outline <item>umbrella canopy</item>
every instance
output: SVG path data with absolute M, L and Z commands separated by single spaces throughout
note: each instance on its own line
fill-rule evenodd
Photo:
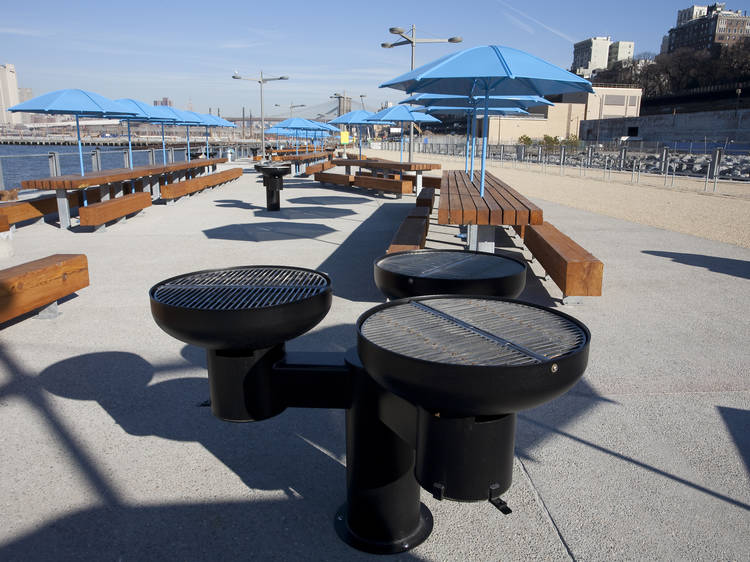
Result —
M 413 111 L 416 112 L 431 114 L 456 115 L 473 114 L 479 111 L 483 111 L 483 109 L 469 107 L 447 106 L 432 106 L 417 108 Z M 524 109 L 516 107 L 491 107 L 487 109 L 490 113 L 502 115 L 527 115 L 530 113 Z
M 389 81 L 380 86 L 411 92 L 420 92 L 469 96 L 501 95 L 505 96 L 528 95 L 540 96 L 582 91 L 594 93 L 590 82 L 526 52 L 505 46 L 490 45 L 471 48 L 449 54 Z
M 69 114 L 87 117 L 104 117 L 135 116 L 136 112 L 114 101 L 93 92 L 77 89 L 66 89 L 52 92 L 33 98 L 9 108 L 10 112 L 24 112 L 50 114 Z
M 373 115 L 366 120 L 371 123 L 380 122 L 408 122 L 412 123 L 417 122 L 439 122 L 439 120 L 431 116 L 425 114 L 413 112 L 410 108 L 404 105 L 398 105 L 386 108 Z M 403 131 L 402 129 L 400 143 L 400 161 L 403 161 Z
M 473 107 L 482 106 L 484 102 L 484 97 L 476 96 L 472 97 L 447 94 L 437 94 L 421 93 L 410 96 L 399 103 L 417 104 L 425 107 L 436 106 L 467 107 Z M 515 107 L 524 109 L 535 106 L 542 105 L 552 106 L 554 104 L 542 97 L 533 95 L 527 96 L 489 96 L 488 101 L 488 107 L 492 108 L 496 107 L 501 108 Z
M 485 118 L 489 118 L 489 96 L 496 95 L 510 96 L 523 95 L 533 95 L 540 96 L 573 92 L 594 92 L 590 82 L 526 52 L 504 46 L 488 45 L 468 49 L 449 54 L 389 81 L 380 86 L 402 90 L 410 93 L 415 92 L 469 96 L 482 96 L 484 100 Z M 488 127 L 484 127 L 480 188 L 480 195 L 484 196 L 485 165 Z
M 371 121 L 367 121 L 368 118 L 374 115 L 373 113 L 365 110 L 354 110 L 329 121 L 329 124 L 359 125 L 368 125 L 372 123 Z
M 325 129 L 320 124 L 303 118 L 290 118 L 276 124 L 276 127 L 294 130 L 316 130 L 320 131 Z
M 341 131 L 340 129 L 328 123 L 326 123 L 314 122 L 319 125 L 324 129 L 330 132 L 340 133 Z
M 79 89 L 67 89 L 51 92 L 31 99 L 7 109 L 12 112 L 20 112 L 50 114 L 70 114 L 75 116 L 81 176 L 85 173 L 83 162 L 79 117 L 115 117 L 136 116 L 134 111 L 96 93 Z

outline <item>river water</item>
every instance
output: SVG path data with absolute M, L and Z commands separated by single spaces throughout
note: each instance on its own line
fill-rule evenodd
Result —
M 0 189 L 19 188 L 22 180 L 50 177 L 49 152 L 59 152 L 59 160 L 62 174 L 80 174 L 80 165 L 77 145 L 0 145 L 0 165 L 2 172 L 0 179 Z M 100 148 L 102 169 L 122 168 L 126 166 L 127 147 L 113 146 L 89 146 L 83 148 L 83 160 L 84 168 L 87 173 L 93 171 L 91 154 L 96 148 Z M 133 150 L 133 166 L 149 166 L 149 150 Z M 174 161 L 184 161 L 186 150 L 174 148 Z M 160 164 L 163 158 L 161 149 L 155 149 L 154 154 L 156 164 Z M 169 149 L 167 149 L 167 160 L 169 157 Z M 195 149 L 191 150 L 195 157 Z

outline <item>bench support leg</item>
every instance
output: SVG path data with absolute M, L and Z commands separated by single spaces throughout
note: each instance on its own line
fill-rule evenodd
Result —
M 58 210 L 58 214 L 61 228 L 66 229 L 70 228 L 71 224 L 70 219 L 70 209 L 68 200 L 66 190 L 62 189 L 58 189 L 56 192 L 56 197 Z
M 106 229 L 106 224 L 103 224 L 95 226 L 93 232 L 104 232 Z
M 49 319 L 53 319 L 59 316 L 58 305 L 57 301 L 54 302 L 40 309 L 36 317 L 38 319 L 46 320 Z
M 583 298 L 579 296 L 567 296 L 562 298 L 562 303 L 565 305 L 579 305 L 583 304 Z
M 493 253 L 495 252 L 495 227 L 490 225 L 468 225 L 468 236 L 469 250 Z

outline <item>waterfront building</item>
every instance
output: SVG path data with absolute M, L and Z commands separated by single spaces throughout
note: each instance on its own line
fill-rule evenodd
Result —
M 609 44 L 608 55 L 608 61 L 607 68 L 611 68 L 616 62 L 626 60 L 632 60 L 634 52 L 634 42 L 630 41 L 617 41 Z
M 540 106 L 529 108 L 529 116 L 491 116 L 489 123 L 489 140 L 491 144 L 513 144 L 522 135 L 526 135 L 533 139 L 541 139 L 546 135 L 563 139 L 579 134 L 582 121 L 601 120 L 639 116 L 642 94 L 642 89 L 638 87 L 615 87 L 606 84 L 600 85 L 593 84 L 594 93 L 579 92 L 547 97 L 555 106 Z
M 18 104 L 19 102 L 19 92 L 15 68 L 13 64 L 0 65 L 0 125 L 7 126 L 17 125 L 21 123 L 20 115 L 8 112 L 8 108 Z
M 608 65 L 609 55 L 609 48 L 612 42 L 610 36 L 604 37 L 592 37 L 574 44 L 573 62 L 571 66 L 571 71 L 586 78 L 590 76 L 595 69 L 606 69 Z
M 665 39 L 666 49 L 662 45 L 662 52 L 670 53 L 678 49 L 711 50 L 736 44 L 742 41 L 750 41 L 750 19 L 745 12 L 728 10 L 723 3 L 717 3 L 707 6 L 696 6 L 678 11 L 676 27 L 670 29 Z
M 164 106 L 173 107 L 174 105 L 171 99 L 167 98 L 168 97 L 164 97 L 160 100 L 154 100 L 153 103 L 154 106 Z

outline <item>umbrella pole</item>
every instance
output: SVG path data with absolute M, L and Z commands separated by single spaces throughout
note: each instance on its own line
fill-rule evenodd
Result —
M 359 158 L 361 161 L 362 157 L 362 141 L 361 143 L 362 138 L 361 129 L 361 125 L 358 125 L 358 130 Z
M 165 133 L 164 128 L 165 126 L 163 122 L 161 124 L 162 142 L 163 162 L 165 166 L 167 162 L 166 156 L 165 137 Z
M 129 165 L 130 169 L 133 169 L 132 146 L 131 139 L 131 127 L 130 120 L 127 120 L 128 142 L 128 153 Z
M 465 172 L 468 172 L 469 162 L 469 155 L 470 133 L 470 129 L 471 113 L 467 112 L 466 136 L 465 160 Z
M 205 156 L 207 160 L 209 157 L 209 130 L 208 126 L 205 127 L 206 137 L 206 152 Z
M 189 129 L 189 125 L 186 126 L 187 146 L 186 161 L 190 162 L 190 140 Z
M 486 156 L 489 124 L 488 118 L 489 114 L 488 109 L 488 94 L 486 91 L 485 95 L 484 114 L 483 129 L 483 133 L 482 156 L 481 161 L 480 184 L 480 197 L 484 197 L 485 173 Z
M 403 121 L 400 128 L 401 130 L 400 145 L 400 162 L 403 162 Z
M 472 115 L 472 119 L 471 136 L 472 136 L 471 143 L 471 154 L 470 175 L 471 181 L 473 181 L 474 171 L 475 152 L 476 136 L 476 112 L 474 111 Z
M 80 132 L 79 120 L 79 116 L 75 114 L 76 121 L 77 141 L 78 145 L 79 157 L 81 176 L 85 175 L 82 154 L 82 146 Z

